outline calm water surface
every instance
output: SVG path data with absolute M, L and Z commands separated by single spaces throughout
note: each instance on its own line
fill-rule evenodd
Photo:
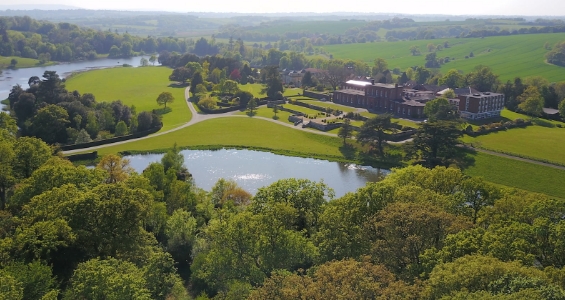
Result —
M 149 59 L 150 56 L 139 56 L 126 59 L 107 59 L 109 58 L 93 60 L 58 64 L 58 65 L 16 69 L 17 70 L 4 69 L 0 77 L 0 99 L 6 99 L 13 85 L 20 84 L 25 89 L 29 88 L 28 83 L 29 78 L 33 76 L 37 76 L 41 78 L 45 71 L 56 71 L 59 76 L 63 78 L 74 72 L 90 70 L 90 69 L 105 68 L 128 64 L 136 67 L 140 65 L 140 61 L 142 57 Z
M 185 158 L 185 165 L 193 175 L 196 185 L 205 190 L 209 191 L 219 178 L 232 179 L 249 192 L 255 194 L 258 188 L 267 186 L 278 180 L 288 178 L 302 178 L 314 181 L 322 181 L 335 191 L 336 197 L 340 197 L 349 192 L 353 192 L 367 183 L 377 181 L 384 175 L 389 174 L 388 170 L 350 164 L 307 158 L 289 157 L 265 152 L 246 150 L 222 149 L 224 150 L 187 150 L 181 151 Z M 146 155 L 136 155 L 127 157 L 136 171 L 140 173 L 151 163 L 160 161 L 164 154 L 150 154 Z

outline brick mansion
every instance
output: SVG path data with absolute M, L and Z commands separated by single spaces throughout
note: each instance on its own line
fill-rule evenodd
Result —
M 424 117 L 424 107 L 427 102 L 442 96 L 448 90 L 447 87 L 441 87 L 430 85 L 417 85 L 413 83 L 408 83 L 403 86 L 396 84 L 389 84 L 375 83 L 374 80 L 350 80 L 341 84 L 341 89 L 333 92 L 333 102 L 349 106 L 365 108 L 370 110 L 382 112 L 389 112 L 398 116 L 404 116 L 414 118 L 420 118 Z M 504 107 L 504 95 L 499 93 L 483 92 L 467 87 L 463 88 L 454 89 L 457 98 L 447 99 L 459 112 L 461 117 L 469 119 L 481 119 L 499 116 Z

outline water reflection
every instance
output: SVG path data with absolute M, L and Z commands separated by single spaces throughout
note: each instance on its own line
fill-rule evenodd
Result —
M 336 197 L 340 197 L 348 192 L 352 192 L 363 186 L 368 182 L 374 182 L 379 180 L 390 171 L 386 170 L 352 164 L 333 162 L 309 158 L 290 157 L 264 152 L 246 150 L 225 149 L 221 150 L 185 150 L 181 152 L 185 158 L 185 164 L 194 177 L 197 185 L 206 190 L 210 190 L 217 180 L 221 178 L 232 179 L 250 193 L 255 194 L 258 188 L 268 185 L 280 179 L 289 178 L 303 178 L 315 181 L 322 181 L 335 190 Z M 149 154 L 129 156 L 132 165 L 137 172 L 142 172 L 150 163 L 159 161 L 164 154 Z
M 6 99 L 13 85 L 20 84 L 24 89 L 28 89 L 28 81 L 30 77 L 35 76 L 41 77 L 45 71 L 56 71 L 59 76 L 63 78 L 74 72 L 80 71 L 84 71 L 92 69 L 105 68 L 128 64 L 134 67 L 139 66 L 142 57 L 149 59 L 149 56 L 140 56 L 124 59 L 111 59 L 107 58 L 87 61 L 81 61 L 69 63 L 63 63 L 51 66 L 42 66 L 30 68 L 22 68 L 13 70 L 9 69 L 4 69 L 0 75 L 0 99 Z

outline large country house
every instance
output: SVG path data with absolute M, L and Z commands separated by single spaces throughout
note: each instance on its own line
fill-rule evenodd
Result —
M 439 87 L 425 86 L 404 87 L 397 84 L 389 84 L 375 83 L 374 80 L 350 80 L 341 84 L 341 89 L 334 91 L 333 102 L 349 106 L 365 108 L 370 110 L 384 112 L 389 112 L 398 116 L 403 116 L 413 118 L 424 118 L 424 106 L 429 101 L 442 96 L 446 91 L 446 89 L 439 91 Z M 460 113 L 463 118 L 472 119 L 479 119 L 499 116 L 504 106 L 504 95 L 502 94 L 487 92 L 480 92 L 468 87 L 467 88 L 455 89 L 456 98 L 448 100 Z

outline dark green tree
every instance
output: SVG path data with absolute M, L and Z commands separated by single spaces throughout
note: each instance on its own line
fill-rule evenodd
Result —
M 375 146 L 375 143 L 381 157 L 384 157 L 384 144 L 386 143 L 387 137 L 386 131 L 391 129 L 393 125 L 391 121 L 392 116 L 388 114 L 378 115 L 373 118 L 368 120 L 362 125 L 356 138 L 362 145 L 370 144 L 371 148 Z
M 338 136 L 342 138 L 343 138 L 343 144 L 346 145 L 347 145 L 347 139 L 351 137 L 353 132 L 353 130 L 351 126 L 351 122 L 350 119 L 346 118 L 345 118 L 343 123 L 338 133 Z
M 269 66 L 264 68 L 263 68 L 262 72 L 265 72 L 265 77 L 264 82 L 266 86 L 262 91 L 262 93 L 266 93 L 269 98 L 275 98 L 278 92 L 284 92 L 282 81 L 281 81 L 277 66 Z
M 454 157 L 457 150 L 457 145 L 462 134 L 462 133 L 457 122 L 449 121 L 437 121 L 435 122 L 426 122 L 421 124 L 414 136 L 413 143 L 407 145 L 409 157 L 417 157 L 423 160 L 424 165 L 431 167 L 439 165 L 447 165 L 450 160 Z

